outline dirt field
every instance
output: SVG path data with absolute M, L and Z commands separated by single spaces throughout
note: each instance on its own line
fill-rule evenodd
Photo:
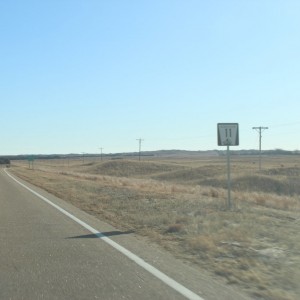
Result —
M 11 171 L 18 176 L 48 191 L 121 229 L 129 229 L 145 236 L 172 252 L 175 256 L 193 263 L 197 267 L 204 268 L 216 276 L 245 291 L 254 299 L 300 299 L 300 156 L 263 157 L 261 173 L 258 169 L 258 158 L 251 156 L 231 156 L 233 210 L 227 210 L 226 157 L 156 158 L 137 160 L 86 160 L 69 161 L 71 160 L 34 161 L 34 170 L 28 168 L 28 162 L 20 161 L 13 161 Z

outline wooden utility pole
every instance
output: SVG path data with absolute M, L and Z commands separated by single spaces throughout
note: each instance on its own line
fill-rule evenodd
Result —
M 138 142 L 139 140 L 139 162 L 141 159 L 141 145 L 142 141 L 145 141 L 141 138 L 137 139 Z
M 103 160 L 103 156 L 102 152 L 103 148 L 101 147 L 99 148 L 101 152 L 100 153 L 101 162 Z
M 261 148 L 262 136 L 262 132 L 268 129 L 268 127 L 264 127 L 260 126 L 261 127 L 253 127 L 252 129 L 256 130 L 259 134 L 259 171 L 261 171 Z

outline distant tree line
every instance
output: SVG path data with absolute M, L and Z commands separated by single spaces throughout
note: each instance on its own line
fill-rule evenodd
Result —
M 9 165 L 10 164 L 10 160 L 7 158 L 0 158 L 0 162 L 1 166 L 3 164 Z
M 291 151 L 280 149 L 275 149 L 273 150 L 263 150 L 261 154 L 264 155 L 300 155 L 300 151 L 299 150 Z M 229 150 L 231 150 L 231 155 L 259 155 L 259 150 L 234 150 L 233 147 Z M 218 154 L 218 155 L 222 156 L 227 155 L 225 150 L 216 150 Z

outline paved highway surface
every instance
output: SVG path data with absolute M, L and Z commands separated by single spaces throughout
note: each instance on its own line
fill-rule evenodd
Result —
M 130 232 L 121 232 L 107 224 L 83 212 L 69 204 L 47 193 L 20 180 L 12 178 L 6 170 L 0 169 L 0 299 L 158 299 L 196 299 L 200 300 L 227 299 L 248 299 L 232 289 L 215 282 L 206 275 L 192 267 L 177 260 L 156 246 Z

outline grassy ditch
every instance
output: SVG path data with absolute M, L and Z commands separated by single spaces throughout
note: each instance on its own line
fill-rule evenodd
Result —
M 87 212 L 103 219 L 121 229 L 130 229 L 153 240 L 181 259 L 189 261 L 223 279 L 229 284 L 236 285 L 243 289 L 255 299 L 300 299 L 300 196 L 299 187 L 300 159 L 282 157 L 281 161 L 272 157 L 265 163 L 263 172 L 257 172 L 257 166 L 251 158 L 233 160 L 233 196 L 235 207 L 231 212 L 226 209 L 226 200 L 227 192 L 224 188 L 224 182 L 226 177 L 225 162 L 218 158 L 213 160 L 147 161 L 110 161 L 81 163 L 73 162 L 68 165 L 58 162 L 51 164 L 42 161 L 36 162 L 34 170 L 29 170 L 25 162 L 14 163 L 11 171 L 18 176 L 54 194 Z

